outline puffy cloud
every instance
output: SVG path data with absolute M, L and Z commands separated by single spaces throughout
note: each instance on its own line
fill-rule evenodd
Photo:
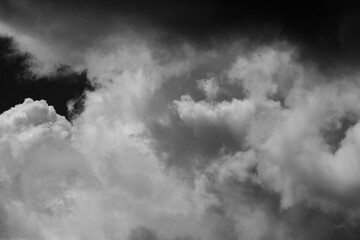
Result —
M 241 57 L 230 71 L 231 79 L 240 79 L 242 85 L 249 93 L 249 99 L 245 100 L 252 102 L 261 101 L 269 104 L 273 101 L 268 93 L 276 93 L 278 87 L 285 80 L 294 82 L 283 94 L 285 108 L 277 107 L 258 109 L 259 114 L 251 119 L 251 127 L 247 127 L 249 144 L 253 155 L 250 169 L 256 168 L 257 175 L 256 180 L 273 190 L 281 194 L 281 206 L 287 208 L 305 202 L 310 205 L 314 204 L 323 209 L 339 210 L 347 212 L 351 208 L 355 216 L 358 209 L 357 201 L 358 197 L 356 170 L 358 163 L 356 156 L 356 138 L 357 120 L 359 116 L 358 104 L 359 100 L 358 94 L 359 90 L 356 80 L 349 81 L 345 80 L 329 81 L 324 81 L 310 70 L 300 68 L 290 61 L 288 53 L 275 53 L 271 50 L 270 57 L 261 51 L 247 59 Z M 287 62 L 283 67 L 285 72 L 289 70 L 298 69 L 296 79 L 284 79 L 285 74 L 280 77 L 274 73 L 284 72 L 274 66 L 273 56 L 283 55 Z M 337 143 L 332 143 L 324 132 L 339 128 L 343 131 L 336 133 L 344 136 L 343 140 Z M 241 181 L 245 181 L 250 175 L 248 170 L 242 170 L 236 167 L 234 171 Z M 348 129 L 341 126 L 345 118 L 350 118 L 354 125 Z M 241 115 L 241 111 L 233 111 L 233 115 Z M 258 73 L 263 77 L 252 77 Z M 241 66 L 247 66 L 243 68 L 239 67 L 239 61 Z M 330 144 L 337 144 L 336 148 Z M 243 164 L 234 164 L 235 167 Z M 237 126 L 241 125 L 239 120 Z M 279 64 L 279 60 L 275 65 Z
M 248 56 L 240 56 L 232 66 L 228 73 L 230 82 L 234 84 L 240 84 L 247 92 L 250 98 L 263 99 L 276 93 L 283 95 L 287 95 L 287 91 L 291 88 L 293 81 L 296 80 L 301 69 L 301 67 L 294 63 L 295 51 L 287 46 L 280 46 L 275 48 L 267 47 L 261 48 L 254 53 L 252 53 Z
M 215 134 L 213 134 L 209 131 L 216 131 L 217 128 L 222 129 L 218 132 L 228 132 L 228 135 L 233 135 L 232 138 L 240 144 L 246 135 L 246 131 L 255 112 L 255 105 L 253 102 L 246 100 L 239 100 L 235 99 L 231 102 L 222 102 L 215 104 L 202 101 L 198 102 L 194 102 L 190 96 L 185 95 L 182 96 L 180 101 L 176 101 L 174 102 L 180 117 L 185 123 L 194 130 L 195 136 L 199 138 L 203 141 L 210 138 L 220 138 Z
M 108 239 L 130 239 L 156 236 L 160 239 L 217 239 L 223 228 L 212 230 L 222 218 L 215 213 L 211 214 L 210 220 L 206 217 L 209 207 L 218 201 L 204 189 L 204 181 L 201 177 L 192 185 L 175 177 L 165 166 L 153 149 L 146 131 L 147 123 L 144 119 L 144 110 L 152 106 L 148 104 L 164 80 L 188 70 L 188 62 L 171 62 L 163 66 L 156 61 L 146 45 L 127 44 L 125 48 L 103 58 L 100 53 L 93 53 L 92 57 L 105 64 L 88 72 L 101 84 L 97 91 L 87 94 L 85 110 L 71 125 L 65 118 L 57 115 L 53 107 L 49 106 L 43 101 L 33 101 L 29 99 L 22 104 L 2 114 L 0 120 L 2 128 L 0 132 L 5 134 L 2 144 L 2 155 L 10 157 L 2 158 L 4 181 L 3 185 L 9 189 L 0 202 L 3 207 L 2 220 L 7 239 L 23 238 L 28 239 L 78 239 L 85 238 Z
M 234 99 L 230 102 L 208 102 L 204 100 L 194 101 L 188 94 L 175 102 L 179 115 L 186 125 L 193 129 L 196 137 L 206 141 L 211 137 L 222 139 L 220 135 L 210 133 L 220 126 L 222 130 L 242 137 L 247 148 L 241 150 L 232 157 L 221 158 L 210 165 L 211 172 L 215 171 L 220 187 L 215 190 L 223 201 L 232 201 L 225 189 L 229 188 L 229 192 L 238 191 L 239 195 L 235 200 L 243 202 L 241 207 L 234 202 L 224 205 L 231 209 L 227 215 L 234 219 L 239 228 L 238 235 L 250 239 L 260 239 L 269 234 L 277 239 L 292 236 L 304 223 L 298 222 L 294 225 L 289 225 L 282 214 L 273 210 L 283 211 L 296 219 L 297 211 L 309 211 L 301 206 L 314 206 L 319 209 L 315 215 L 325 227 L 320 233 L 313 230 L 307 235 L 299 238 L 311 239 L 320 236 L 330 236 L 335 226 L 334 219 L 320 212 L 337 212 L 357 218 L 358 212 L 358 185 L 357 133 L 359 113 L 358 103 L 359 99 L 358 95 L 359 89 L 356 77 L 348 76 L 344 79 L 324 81 L 324 78 L 311 68 L 307 69 L 292 60 L 292 52 L 279 52 L 273 49 L 265 51 L 261 49 L 259 53 L 246 58 L 241 56 L 230 71 L 231 85 L 237 78 L 248 93 L 248 97 L 242 100 Z M 248 198 L 252 194 L 245 189 L 252 188 L 259 189 L 255 196 L 271 191 L 281 194 L 279 200 L 266 200 L 253 210 L 249 210 L 250 204 Z M 223 114 L 227 106 L 243 106 L 246 102 L 252 111 L 244 111 L 245 108 L 232 108 L 227 114 Z M 266 227 L 260 232 L 262 221 L 267 227 L 270 222 L 274 223 L 271 234 Z M 273 56 L 282 56 L 286 61 L 274 61 Z M 332 142 L 330 135 L 341 135 L 344 139 L 334 136 L 337 142 Z M 356 227 L 345 223 L 352 231 L 356 231 Z M 241 216 L 251 214 L 249 220 Z M 258 227 L 254 231 L 247 224 Z M 350 123 L 346 123 L 343 119 L 350 119 Z M 282 96 L 277 100 L 274 95 Z M 270 201 L 276 204 L 269 206 Z M 236 215 L 237 211 L 245 211 Z M 303 210 L 293 210 L 299 208 Z
M 198 82 L 198 86 L 205 94 L 208 99 L 215 99 L 219 93 L 220 89 L 220 88 L 215 78 L 210 78 L 212 79 L 207 79 L 199 80 Z
M 128 238 L 132 239 L 149 233 L 137 229 L 142 227 L 156 231 L 156 235 L 164 239 L 187 237 L 198 239 L 214 239 L 211 234 L 211 226 L 206 224 L 202 218 L 202 212 L 216 200 L 204 191 L 201 182 L 191 189 L 185 184 L 165 172 L 161 164 L 143 139 L 133 136 L 124 125 L 116 120 L 112 123 L 105 121 L 101 112 L 92 123 L 84 123 L 75 130 L 65 118 L 57 115 L 53 108 L 44 101 L 34 101 L 28 98 L 24 103 L 16 106 L 0 116 L 1 128 L 1 181 L 2 195 L 0 199 L 1 209 L 2 234 L 5 239 L 57 239 L 61 238 L 80 239 L 85 237 L 101 239 Z
M 1 114 L 0 123 L 1 141 L 0 145 L 1 157 L 1 176 L 0 185 L 3 193 L 0 199 L 1 207 L 5 213 L 2 217 L 4 222 L 3 228 L 6 239 L 37 238 L 42 238 L 46 231 L 53 228 L 50 219 L 55 216 L 60 218 L 74 203 L 70 192 L 85 183 L 85 179 L 91 176 L 90 170 L 80 153 L 71 147 L 69 140 L 72 134 L 71 125 L 64 117 L 57 115 L 53 107 L 47 105 L 45 101 L 34 101 L 27 98 L 23 103 Z
M 100 48 L 86 52 L 84 59 L 96 90 L 86 93 L 84 112 L 70 122 L 55 113 L 55 109 L 42 101 L 27 100 L 0 115 L 0 186 L 3 193 L 0 198 L 0 237 L 7 239 L 197 239 L 315 239 L 351 235 L 358 231 L 357 219 L 359 193 L 358 160 L 360 99 L 357 75 L 326 81 L 326 76 L 294 60 L 294 51 L 277 47 L 260 48 L 248 56 L 240 52 L 233 63 L 214 73 L 210 67 L 227 57 L 218 52 L 203 51 L 186 44 L 176 49 L 163 50 L 156 45 L 141 38 L 113 36 L 103 40 Z M 351 123 L 345 124 L 344 119 L 350 119 Z M 198 73 L 205 70 L 205 77 Z
M 359 110 L 355 103 L 359 101 L 357 82 L 350 80 L 324 81 L 314 69 L 307 69 L 294 61 L 292 51 L 273 49 L 255 51 L 254 56 L 240 57 L 233 66 L 245 66 L 242 71 L 230 69 L 230 80 L 221 83 L 222 88 L 229 93 L 233 84 L 238 84 L 249 93 L 241 98 L 232 97 L 228 100 L 222 100 L 215 96 L 204 99 L 195 92 L 158 98 L 175 78 L 194 70 L 188 68 L 163 74 L 166 64 L 160 63 L 149 54 L 141 55 L 141 51 L 130 52 L 133 58 L 126 58 L 139 64 L 129 65 L 127 74 L 120 73 L 96 92 L 88 94 L 86 110 L 77 120 L 80 145 L 92 153 L 96 147 L 100 160 L 111 151 L 112 144 L 118 145 L 131 142 L 133 138 L 151 145 L 140 145 L 153 153 L 153 161 L 164 164 L 165 169 L 159 170 L 142 168 L 144 157 L 128 156 L 136 167 L 123 163 L 124 171 L 116 166 L 117 162 L 110 163 L 112 173 L 122 179 L 130 172 L 153 172 L 146 182 L 151 182 L 158 170 L 162 176 L 164 170 L 177 174 L 177 167 L 192 174 L 190 180 L 186 174 L 179 174 L 193 185 L 201 184 L 203 192 L 210 195 L 210 203 L 195 215 L 190 215 L 193 223 L 207 226 L 196 231 L 179 220 L 172 223 L 179 236 L 191 236 L 195 238 L 217 238 L 221 232 L 229 231 L 228 238 L 262 239 L 266 236 L 276 239 L 286 239 L 296 235 L 301 239 L 315 239 L 320 236 L 331 236 L 337 226 L 337 218 L 327 215 L 326 210 L 342 213 L 339 219 L 346 219 L 347 213 L 358 209 L 357 201 L 356 152 L 356 135 L 350 133 L 357 128 L 344 129 L 346 137 L 334 153 L 324 133 L 332 126 L 341 125 L 341 119 L 348 117 L 357 121 Z M 140 222 L 140 228 L 132 230 L 131 237 L 172 238 L 161 226 L 162 220 L 156 218 L 151 221 Z M 181 193 L 195 190 L 187 185 L 171 185 L 171 191 L 180 192 L 180 197 L 195 196 Z M 112 174 L 103 175 L 99 168 L 97 175 L 112 184 L 119 182 L 132 182 L 132 188 L 137 181 L 123 180 L 110 180 Z M 307 226 L 304 219 L 308 216 L 314 226 L 308 234 L 298 233 Z M 155 115 L 149 110 L 153 109 L 154 99 L 165 107 Z M 145 194 L 147 189 L 156 194 L 157 189 L 149 186 L 134 192 Z M 126 83 L 131 81 L 142 83 L 133 90 Z M 179 147 L 176 152 L 159 146 Z M 351 229 L 356 230 L 348 221 L 340 220 Z M 122 107 L 116 96 L 125 97 Z M 121 154 L 116 151 L 108 159 L 115 158 Z M 166 165 L 172 158 L 176 159 L 174 165 Z M 139 68 L 147 74 L 137 76 Z M 317 225 L 322 225 L 324 230 L 316 231 Z M 218 225 L 215 232 L 207 229 Z M 298 211 L 303 212 L 305 216 L 299 217 Z M 204 84 L 200 90 L 207 92 Z M 182 205 L 176 201 L 175 208 Z M 124 154 L 128 149 L 120 148 Z M 120 86 L 127 91 L 120 92 Z M 228 227 L 223 226 L 224 221 L 228 223 Z M 97 145 L 98 140 L 105 145 Z M 123 117 L 130 113 L 132 117 Z M 347 233 L 338 230 L 339 234 Z M 90 160 L 96 165 L 96 160 Z
M 283 202 L 284 206 L 292 205 L 303 198 L 308 199 L 311 203 L 320 195 L 320 202 L 324 202 L 322 206 L 326 208 L 334 204 L 340 204 L 341 207 L 347 208 L 354 205 L 347 201 L 348 194 L 353 195 L 349 198 L 355 200 L 357 197 L 356 189 L 352 188 L 357 184 L 349 168 L 345 170 L 348 167 L 356 169 L 357 160 L 348 155 L 353 150 L 350 150 L 355 143 L 352 136 L 356 130 L 356 126 L 347 130 L 345 139 L 340 144 L 339 148 L 334 154 L 330 150 L 331 146 L 328 145 L 321 134 L 321 129 L 327 128 L 329 125 L 350 114 L 357 119 L 359 115 L 359 110 L 354 103 L 360 101 L 357 94 L 358 88 L 352 84 L 348 85 L 344 83 L 345 86 L 322 86 L 297 99 L 299 106 L 293 109 L 288 111 L 280 125 L 276 127 L 271 136 L 263 146 L 261 155 L 270 162 L 275 162 L 274 166 L 264 167 L 264 176 L 269 177 L 268 174 L 278 179 L 274 181 L 277 189 L 284 194 Z M 272 168 L 274 172 L 270 174 L 270 167 Z M 274 173 L 280 171 L 282 174 Z

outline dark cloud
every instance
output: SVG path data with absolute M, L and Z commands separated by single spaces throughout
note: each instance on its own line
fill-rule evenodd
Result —
M 353 116 L 346 116 L 336 121 L 335 121 L 331 123 L 323 129 L 321 130 L 323 138 L 329 146 L 332 152 L 333 153 L 334 153 L 338 150 L 341 145 L 341 141 L 344 139 L 349 128 L 350 128 L 356 124 L 356 118 Z
M 0 205 L 0 239 L 3 239 L 8 238 L 9 232 L 8 234 L 8 229 L 7 222 L 8 214 L 4 208 L 4 206 L 2 205 Z
M 251 180 L 243 182 L 241 182 L 234 178 L 229 178 L 220 185 L 214 184 L 208 190 L 217 195 L 222 204 L 213 209 L 209 209 L 209 214 L 216 214 L 219 216 L 227 216 L 228 220 L 228 235 L 235 234 L 234 225 L 236 226 L 236 221 L 244 221 L 248 215 L 256 218 L 262 216 L 256 216 L 260 212 L 266 213 L 267 218 L 265 227 L 260 225 L 252 231 L 260 234 L 255 239 L 292 239 L 294 238 L 302 240 L 333 239 L 343 239 L 349 240 L 356 239 L 360 230 L 357 220 L 349 220 L 346 214 L 331 212 L 322 212 L 319 208 L 306 204 L 302 204 L 286 209 L 280 208 L 280 200 L 278 195 L 263 188 Z M 250 236 L 245 234 L 246 230 L 251 232 L 251 224 L 248 229 L 244 229 L 244 233 L 237 233 L 237 237 Z
M 129 240 L 159 240 L 156 233 L 150 229 L 149 229 L 145 227 L 139 227 L 135 229 L 130 233 Z
M 325 68 L 331 67 L 340 61 L 359 62 L 358 56 L 360 46 L 358 42 L 360 27 L 359 21 L 360 9 L 356 6 L 343 1 L 334 3 L 322 1 L 307 1 L 303 2 L 277 1 L 266 2 L 248 1 L 204 1 L 200 0 L 192 1 L 153 1 L 149 2 L 140 0 L 130 1 L 101 1 L 95 0 L 87 1 L 83 0 L 47 1 L 42 0 L 28 1 L 13 1 L 7 0 L 0 3 L 0 14 L 3 21 L 10 23 L 26 31 L 48 37 L 55 41 L 63 41 L 80 48 L 91 45 L 95 41 L 110 32 L 126 27 L 142 29 L 146 31 L 157 29 L 163 32 L 163 39 L 167 42 L 178 39 L 191 41 L 201 46 L 217 44 L 222 41 L 231 40 L 239 36 L 249 38 L 258 43 L 267 43 L 280 40 L 285 40 L 296 43 L 302 50 L 304 60 L 315 59 Z

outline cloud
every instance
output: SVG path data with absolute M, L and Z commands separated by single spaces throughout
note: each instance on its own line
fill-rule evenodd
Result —
M 289 90 L 301 71 L 301 67 L 295 63 L 296 54 L 295 50 L 286 45 L 282 46 L 277 47 L 267 47 L 259 49 L 254 53 L 251 53 L 250 56 L 243 56 L 239 57 L 228 72 L 228 76 L 231 83 L 236 84 L 240 84 L 245 90 L 250 98 L 254 98 L 262 100 L 277 93 L 280 95 L 287 95 Z
M 199 228 L 199 223 L 203 221 L 200 216 L 204 208 L 214 200 L 201 190 L 201 184 L 193 190 L 163 171 L 160 163 L 142 139 L 132 137 L 125 126 L 116 122 L 108 123 L 101 120 L 101 115 L 91 123 L 83 123 L 76 131 L 65 118 L 57 115 L 52 107 L 47 105 L 45 101 L 34 101 L 28 98 L 24 103 L 16 106 L 0 116 L 1 128 L 1 185 L 3 194 L 0 200 L 2 211 L 2 232 L 6 239 L 46 239 L 94 237 L 98 239 L 127 238 L 132 230 L 142 226 L 152 229 L 162 238 L 187 237 L 213 239 L 207 233 L 212 228 L 204 226 Z M 144 233 L 133 233 L 132 238 Z
M 274 181 L 281 181 L 281 190 L 284 194 L 284 205 L 292 205 L 297 198 L 307 198 L 308 191 L 325 196 L 325 202 L 328 202 L 326 195 L 330 195 L 332 200 L 338 201 L 336 195 L 341 198 L 347 196 L 346 192 L 355 180 L 351 176 L 350 171 L 342 169 L 349 164 L 354 167 L 357 161 L 349 156 L 343 155 L 343 151 L 348 153 L 348 141 L 353 142 L 349 145 L 355 144 L 352 140 L 348 140 L 356 128 L 356 125 L 348 130 L 345 137 L 340 147 L 333 155 L 330 151 L 320 133 L 320 129 L 344 116 L 348 114 L 358 115 L 358 109 L 353 107 L 353 103 L 358 101 L 357 95 L 352 93 L 357 87 L 351 86 L 344 86 L 343 90 L 339 90 L 338 86 L 322 87 L 317 89 L 298 99 L 299 107 L 289 111 L 281 127 L 277 128 L 264 147 L 265 151 L 263 155 L 270 159 L 274 153 L 276 161 L 279 161 L 274 170 L 285 173 L 284 179 Z M 351 203 L 342 203 L 342 207 L 350 207 Z M 310 202 L 315 198 L 311 192 Z M 343 175 L 343 171 L 347 172 L 346 176 Z M 285 172 L 290 171 L 288 176 Z M 352 187 L 352 191 L 356 191 Z
M 199 80 L 198 83 L 198 88 L 204 92 L 206 96 L 209 100 L 213 99 L 217 99 L 216 98 L 220 91 L 220 88 L 215 78 L 210 78 L 212 79 L 207 79 Z
M 158 98 L 160 94 L 165 94 L 163 88 L 171 86 L 172 76 L 181 76 L 193 71 L 194 67 L 159 75 L 150 73 L 137 75 L 137 68 L 147 70 L 147 65 L 138 60 L 142 59 L 160 74 L 163 68 L 161 64 L 152 65 L 158 60 L 140 52 L 130 52 L 141 58 L 126 58 L 139 64 L 130 66 L 127 75 L 122 72 L 105 84 L 104 88 L 88 96 L 87 109 L 77 121 L 83 132 L 95 135 L 85 135 L 77 139 L 86 139 L 90 147 L 86 152 L 90 152 L 95 146 L 105 152 L 116 139 L 106 140 L 107 132 L 113 132 L 115 128 L 109 131 L 107 126 L 123 126 L 124 133 L 144 141 L 144 137 L 148 140 L 150 149 L 155 145 L 154 158 L 161 163 L 166 163 L 164 170 L 186 178 L 187 187 L 201 183 L 203 191 L 211 196 L 211 203 L 191 219 L 202 219 L 204 225 L 218 226 L 216 232 L 207 230 L 192 232 L 191 227 L 182 225 L 181 221 L 174 223 L 176 228 L 187 229 L 181 236 L 217 238 L 218 234 L 226 229 L 223 223 L 228 222 L 229 239 L 235 238 L 260 239 L 266 236 L 276 239 L 284 239 L 294 236 L 305 239 L 329 236 L 335 232 L 343 236 L 348 231 L 336 230 L 339 221 L 353 231 L 357 231 L 346 218 L 356 218 L 356 191 L 357 180 L 349 175 L 342 175 L 344 165 L 337 167 L 337 163 L 349 161 L 349 166 L 356 166 L 356 160 L 347 157 L 337 160 L 337 155 L 347 148 L 344 140 L 336 152 L 332 153 L 321 132 L 347 115 L 356 120 L 359 110 L 353 103 L 358 101 L 358 87 L 353 80 L 324 81 L 320 74 L 312 68 L 306 68 L 294 60 L 292 51 L 274 48 L 267 48 L 246 57 L 240 55 L 230 69 L 232 76 L 229 80 L 218 82 L 227 93 L 236 84 L 249 92 L 240 99 L 234 97 L 229 100 L 222 100 L 218 97 L 202 99 L 195 89 L 189 94 L 182 94 Z M 165 231 L 157 226 L 142 223 L 140 230 L 133 230 L 133 236 L 171 237 Z M 110 97 L 122 95 L 135 99 L 129 103 L 131 107 L 120 107 L 127 110 L 123 112 L 111 107 L 117 101 Z M 160 99 L 164 108 L 154 116 L 150 110 L 146 116 L 133 109 L 153 109 L 153 98 Z M 120 84 L 130 79 L 142 82 L 133 93 L 130 86 Z M 305 217 L 311 218 L 312 230 L 307 234 L 302 234 L 300 229 L 306 229 Z M 102 127 L 99 131 L 93 128 L 93 124 L 98 121 Z M 106 144 L 102 148 L 90 139 L 95 139 Z M 339 213 L 339 217 L 327 216 L 328 211 Z M 191 178 L 181 172 L 177 172 L 179 168 L 186 172 L 191 172 Z M 152 91 L 140 92 L 157 83 Z M 244 66 L 245 71 L 238 70 L 239 62 Z M 130 117 L 118 117 L 128 112 L 132 113 Z M 178 147 L 180 152 L 162 146 Z M 119 94 L 118 86 L 127 90 Z M 350 134 L 353 128 L 348 128 L 346 135 Z M 194 78 L 195 84 L 190 86 L 197 88 L 198 84 Z M 324 228 L 318 232 L 316 225 Z M 305 216 L 297 216 L 300 210 Z M 158 128 L 154 128 L 154 122 L 158 124 Z M 118 139 L 122 132 L 116 133 Z M 120 172 L 119 177 L 127 174 Z M 355 140 L 349 140 L 352 146 Z M 346 155 L 353 150 L 346 150 Z M 128 159 L 137 159 L 133 156 Z
M 245 100 L 242 101 L 235 99 L 231 102 L 223 102 L 215 104 L 209 103 L 202 101 L 198 102 L 194 102 L 190 96 L 186 95 L 182 96 L 180 101 L 176 101 L 174 102 L 180 117 L 185 123 L 185 124 L 193 129 L 195 136 L 203 142 L 212 138 L 217 138 L 220 143 L 210 147 L 221 147 L 221 137 L 214 133 L 209 132 L 214 131 L 220 133 L 222 132 L 226 135 L 230 135 L 229 138 L 233 138 L 233 141 L 237 141 L 239 145 L 246 135 L 246 131 L 255 112 L 255 107 L 252 102 Z M 235 111 L 238 114 L 234 114 Z
M 155 153 L 146 134 L 146 124 L 143 120 L 143 111 L 148 108 L 148 103 L 163 81 L 171 76 L 176 76 L 189 70 L 188 60 L 169 62 L 164 65 L 159 65 L 152 55 L 147 46 L 126 42 L 125 47 L 109 56 L 94 51 L 89 59 L 89 66 L 92 60 L 105 63 L 88 72 L 101 84 L 97 91 L 87 93 L 85 111 L 71 124 L 63 117 L 57 115 L 53 107 L 47 105 L 45 101 L 34 101 L 30 99 L 2 114 L 1 125 L 3 156 L 12 156 L 2 158 L 4 177 L 4 187 L 10 189 L 1 200 L 3 225 L 6 238 L 45 239 L 73 238 L 120 239 L 134 238 L 148 234 L 164 239 L 215 239 L 214 234 L 223 229 L 211 230 L 218 220 L 209 221 L 203 217 L 208 207 L 215 203 L 216 199 L 206 192 L 200 178 L 194 186 L 189 186 L 187 182 L 183 182 L 168 171 Z M 140 228 L 149 229 L 149 231 L 135 230 Z
M 48 220 L 55 216 L 59 217 L 73 204 L 70 192 L 85 182 L 86 178 L 91 176 L 90 170 L 79 152 L 72 148 L 69 142 L 72 133 L 70 123 L 63 117 L 56 114 L 55 110 L 44 101 L 35 101 L 27 99 L 22 103 L 0 115 L 1 149 L 1 187 L 3 193 L 0 202 L 5 215 L 2 214 L 5 239 L 31 238 L 40 238 L 47 228 L 52 228 Z
M 260 5 L 250 2 L 246 2 L 240 7 L 233 3 L 218 1 L 184 1 L 180 3 L 173 1 L 157 1 L 150 3 L 139 1 L 104 1 L 94 0 L 59 1 L 27 0 L 19 1 L 5 0 L 0 4 L 1 32 L 17 36 L 18 40 L 25 49 L 32 52 L 39 60 L 37 67 L 43 73 L 50 73 L 52 64 L 66 62 L 83 68 L 83 55 L 90 49 L 97 48 L 102 40 L 110 36 L 130 34 L 134 32 L 142 33 L 143 37 L 150 38 L 155 36 L 163 46 L 176 46 L 180 42 L 186 41 L 202 48 L 211 48 L 223 43 L 227 44 L 242 37 L 248 40 L 249 49 L 262 45 L 272 44 L 281 41 L 289 42 L 301 49 L 299 59 L 314 62 L 329 70 L 343 62 L 346 67 L 358 65 L 357 53 L 359 48 L 356 40 L 359 27 L 356 20 L 358 16 L 358 7 L 347 4 L 328 4 L 325 12 L 323 4 L 312 4 L 310 9 L 307 4 L 298 5 L 296 10 L 291 4 L 283 3 L 281 9 L 270 3 Z M 307 12 L 307 21 L 305 21 L 301 12 Z M 323 18 L 318 17 L 319 12 L 323 13 Z
M 87 67 L 89 76 L 96 87 L 94 91 L 85 93 L 84 111 L 69 122 L 44 101 L 27 100 L 0 115 L 0 185 L 3 193 L 0 198 L 0 237 L 7 239 L 204 239 L 315 239 L 340 237 L 349 239 L 358 232 L 359 186 L 357 150 L 359 146 L 359 97 L 358 74 L 328 76 L 314 66 L 298 61 L 297 50 L 288 45 L 270 45 L 245 51 L 247 45 L 240 47 L 219 45 L 209 50 L 184 42 L 174 47 L 157 43 L 157 38 L 146 38 L 143 34 L 131 33 L 129 35 L 112 34 L 102 38 L 97 47 L 88 47 L 81 51 L 82 64 Z M 350 119 L 349 126 L 345 127 L 344 119 Z

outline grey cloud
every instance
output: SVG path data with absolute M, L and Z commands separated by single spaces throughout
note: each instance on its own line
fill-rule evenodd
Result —
M 151 231 L 151 230 L 144 227 L 138 227 L 132 231 L 130 235 L 129 240 L 158 240 L 158 238 L 155 232 Z
M 0 226 L 9 237 L 33 239 L 84 238 L 146 240 L 181 239 L 233 240 L 286 239 L 329 239 L 339 237 L 350 240 L 358 233 L 359 195 L 358 156 L 360 104 L 358 74 L 334 76 L 330 82 L 318 68 L 299 62 L 292 47 L 267 46 L 246 50 L 247 44 L 240 41 L 242 47 L 219 45 L 211 50 L 182 42 L 175 48 L 161 49 L 164 45 L 137 33 L 121 35 L 111 34 L 101 41 L 100 45 L 84 52 L 83 61 L 93 82 L 98 85 L 97 90 L 86 93 L 84 111 L 70 123 L 45 102 L 28 100 L 0 115 L 0 146 L 1 162 L 0 183 L 6 194 L 0 196 Z M 342 119 L 352 117 L 350 125 Z M 93 36 L 91 32 L 83 35 Z

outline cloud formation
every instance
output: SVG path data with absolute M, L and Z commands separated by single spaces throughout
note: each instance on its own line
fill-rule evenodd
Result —
M 86 68 L 96 90 L 85 93 L 84 111 L 69 121 L 56 113 L 55 109 L 44 101 L 36 101 L 29 99 L 0 115 L 0 239 L 122 239 L 126 240 L 165 239 L 249 240 L 272 239 L 354 239 L 359 231 L 359 193 L 360 187 L 358 150 L 359 146 L 360 89 L 357 72 L 327 75 L 315 65 L 304 63 L 299 57 L 299 49 L 283 42 L 249 48 L 246 41 L 219 44 L 211 48 L 202 48 L 190 41 L 165 45 L 157 37 L 151 38 L 139 33 L 105 34 L 98 46 L 88 45 L 81 50 L 81 65 Z

